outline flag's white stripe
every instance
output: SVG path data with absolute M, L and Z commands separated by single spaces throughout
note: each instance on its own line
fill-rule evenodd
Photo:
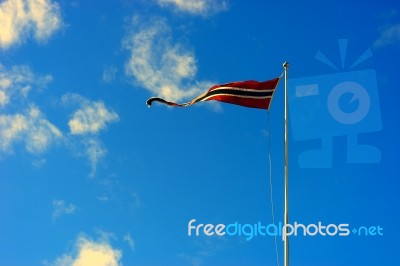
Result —
M 272 97 L 272 95 L 268 96 L 252 96 L 242 95 L 230 94 L 223 93 L 219 94 L 216 94 L 206 97 L 200 101 L 206 101 L 211 98 L 218 96 L 230 96 L 242 98 L 249 98 L 262 100 L 263 99 L 267 99 Z
M 227 89 L 236 90 L 252 92 L 270 92 L 275 90 L 277 88 L 266 89 L 262 90 L 256 89 L 245 88 L 235 87 L 223 86 L 225 87 L 218 87 L 210 90 L 209 92 L 210 92 L 218 90 Z

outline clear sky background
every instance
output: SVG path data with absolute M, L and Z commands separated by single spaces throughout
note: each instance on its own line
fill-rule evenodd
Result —
M 399 141 L 399 106 L 400 6 L 397 1 L 329 1 L 137 0 L 97 1 L 8 0 L 0 2 L 0 265 L 264 265 L 277 265 L 274 236 L 258 236 L 249 241 L 242 236 L 187 236 L 188 220 L 196 219 L 198 223 L 272 223 L 269 174 L 271 169 L 275 223 L 283 220 L 283 81 L 279 85 L 269 112 L 220 103 L 201 103 L 186 109 L 170 108 L 156 104 L 149 110 L 144 102 L 153 95 L 180 102 L 189 100 L 215 84 L 244 80 L 268 80 L 282 75 L 282 62 L 289 61 L 290 131 L 290 222 L 334 224 L 347 223 L 351 230 L 364 226 L 381 226 L 384 235 L 367 236 L 352 232 L 348 237 L 299 236 L 290 238 L 290 265 L 394 265 L 398 263 Z M 330 93 L 344 82 L 353 82 L 350 91 Z M 279 264 L 283 265 L 283 243 L 278 236 L 277 245 Z M 307 151 L 322 148 L 324 152 L 307 156 Z M 269 142 L 272 162 L 270 170 L 268 158 Z

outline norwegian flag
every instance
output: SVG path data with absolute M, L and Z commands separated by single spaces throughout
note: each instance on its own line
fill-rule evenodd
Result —
M 271 80 L 260 82 L 252 80 L 247 81 L 235 82 L 220 85 L 216 85 L 212 87 L 206 92 L 189 102 L 181 104 L 167 101 L 157 97 L 153 97 L 147 100 L 146 104 L 150 107 L 153 102 L 159 102 L 170 106 L 183 107 L 187 107 L 198 102 L 214 100 L 217 101 L 233 104 L 251 108 L 268 109 L 274 92 L 276 89 L 279 82 L 280 78 L 276 78 Z

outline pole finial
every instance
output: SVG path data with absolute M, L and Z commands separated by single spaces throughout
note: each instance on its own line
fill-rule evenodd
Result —
M 286 60 L 283 64 L 283 67 L 286 71 L 289 67 L 289 64 Z

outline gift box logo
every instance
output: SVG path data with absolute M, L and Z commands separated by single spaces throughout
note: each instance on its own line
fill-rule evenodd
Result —
M 379 163 L 381 159 L 380 149 L 371 145 L 359 144 L 358 139 L 359 134 L 380 131 L 382 127 L 379 103 L 379 99 L 376 76 L 376 72 L 372 69 L 353 71 L 355 67 L 372 56 L 371 50 L 367 49 L 345 72 L 338 72 L 331 74 L 298 78 L 289 80 L 289 95 L 291 95 L 289 107 L 290 120 L 293 137 L 295 141 L 301 141 L 317 139 L 321 139 L 321 145 L 315 149 L 303 151 L 298 158 L 299 168 L 332 168 L 333 136 L 347 136 L 347 163 Z M 339 47 L 342 65 L 342 71 L 345 67 L 347 40 L 339 40 Z M 319 51 L 315 58 L 338 71 L 338 68 Z

